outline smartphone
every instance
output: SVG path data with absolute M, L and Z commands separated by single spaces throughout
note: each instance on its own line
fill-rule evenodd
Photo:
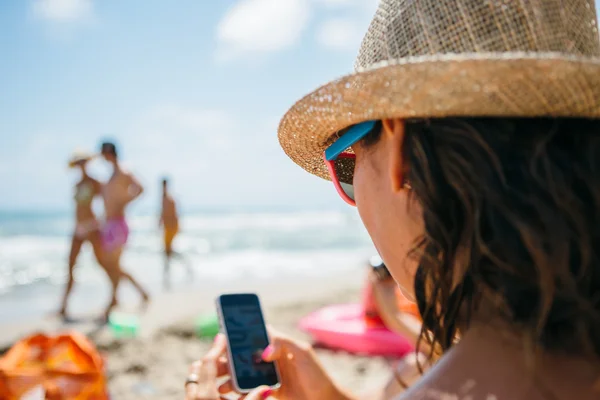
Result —
M 280 386 L 280 377 L 275 363 L 264 362 L 261 357 L 264 350 L 269 344 L 269 339 L 259 299 L 256 294 L 224 294 L 217 298 L 216 304 L 221 326 L 221 331 L 226 337 L 231 379 L 234 387 L 239 393 L 247 393 L 259 386 L 265 385 L 275 389 Z

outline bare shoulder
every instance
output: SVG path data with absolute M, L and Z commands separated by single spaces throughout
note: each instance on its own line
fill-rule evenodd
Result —
M 461 349 L 455 347 L 448 352 L 430 368 L 426 368 L 423 375 L 407 383 L 411 386 L 395 400 L 460 400 L 464 399 L 477 400 L 501 400 L 500 395 L 505 395 L 507 391 L 497 388 L 496 378 L 503 377 L 502 381 L 511 380 L 511 376 L 501 373 L 497 370 L 490 370 L 484 367 L 476 360 L 463 358 Z M 417 357 L 405 367 L 418 369 L 419 362 L 423 365 L 427 364 L 426 357 L 422 356 L 417 362 Z M 508 397 L 514 400 L 521 397 Z
M 133 175 L 130 169 L 124 167 L 120 167 L 120 168 L 118 171 L 118 175 L 122 177 L 129 177 L 133 176 Z
M 119 179 L 124 180 L 122 181 L 132 182 L 136 181 L 135 175 L 130 170 L 126 169 L 121 169 L 118 174 Z
M 95 192 L 99 193 L 102 189 L 103 184 L 99 180 L 92 178 L 90 178 L 95 191 Z
M 476 383 L 473 381 L 463 383 L 463 387 L 458 387 L 451 389 L 441 389 L 428 385 L 417 385 L 417 387 L 410 388 L 409 390 L 398 397 L 394 400 L 459 400 L 463 399 L 476 400 L 501 400 L 496 394 L 486 393 L 483 391 L 474 390 Z
M 544 399 L 536 389 L 528 374 L 517 365 L 508 370 L 509 364 L 500 357 L 490 357 L 494 362 L 485 364 L 476 360 L 470 363 L 442 359 L 428 371 L 412 386 L 395 400 L 503 400 L 507 399 L 514 400 L 540 400 Z

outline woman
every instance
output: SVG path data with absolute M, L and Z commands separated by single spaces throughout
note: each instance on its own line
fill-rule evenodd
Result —
M 99 233 L 99 223 L 92 208 L 93 199 L 101 194 L 101 183 L 88 175 L 86 167 L 92 156 L 84 153 L 76 153 L 69 162 L 69 168 L 78 168 L 81 173 L 81 179 L 75 186 L 74 200 L 76 205 L 75 210 L 75 227 L 72 238 L 69 259 L 69 273 L 60 311 L 60 315 L 64 320 L 68 320 L 66 311 L 68 299 L 71 293 L 74 282 L 74 269 L 77 258 L 83 245 L 86 241 L 91 244 L 95 256 L 99 264 L 101 264 L 101 239 Z
M 332 181 L 344 199 L 357 207 L 362 219 L 387 267 L 406 295 L 416 300 L 424 324 L 420 339 L 442 357 L 413 387 L 402 395 L 401 399 L 599 399 L 600 395 L 600 254 L 596 247 L 600 240 L 600 45 L 593 1 L 584 0 L 504 1 L 458 0 L 382 0 L 359 53 L 356 73 L 327 84 L 296 103 L 284 117 L 279 128 L 279 139 L 286 153 L 305 170 Z M 324 371 L 309 346 L 275 335 L 263 358 L 277 361 L 283 377 L 280 391 L 258 388 L 246 399 L 349 399 L 358 397 L 339 388 Z M 188 399 L 214 399 L 230 389 L 228 381 L 218 387 L 216 379 L 227 371 L 222 337 L 204 359 L 194 365 L 186 386 Z

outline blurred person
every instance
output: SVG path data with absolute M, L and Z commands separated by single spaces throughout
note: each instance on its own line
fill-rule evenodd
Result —
M 146 290 L 128 273 L 121 267 L 121 257 L 129 236 L 129 228 L 125 214 L 126 207 L 143 193 L 143 187 L 133 174 L 123 169 L 119 163 L 116 145 L 111 142 L 104 142 L 101 146 L 101 155 L 113 167 L 113 173 L 109 180 L 103 185 L 102 196 L 104 201 L 105 215 L 106 220 L 102 226 L 101 235 L 105 266 L 110 277 L 112 285 L 112 291 L 111 300 L 105 312 L 105 318 L 108 319 L 111 311 L 117 304 L 117 291 L 121 278 L 128 279 L 141 295 L 145 305 L 148 301 L 149 296 Z
M 81 179 L 76 183 L 74 192 L 75 210 L 75 227 L 72 236 L 68 264 L 68 278 L 59 313 L 63 320 L 68 321 L 67 312 L 67 304 L 75 282 L 74 274 L 74 270 L 78 256 L 84 243 L 89 242 L 92 247 L 94 255 L 98 263 L 102 265 L 102 250 L 100 232 L 100 225 L 93 210 L 92 205 L 94 198 L 101 195 L 102 184 L 88 174 L 86 166 L 93 156 L 89 154 L 81 152 L 77 152 L 71 158 L 69 162 L 69 168 L 78 168 L 81 173 Z
M 600 394 L 600 253 L 596 247 L 600 241 L 600 44 L 594 3 L 588 0 L 556 0 L 505 2 L 483 2 L 479 0 L 382 0 L 361 46 L 354 73 L 323 85 L 294 104 L 279 124 L 278 138 L 286 154 L 306 171 L 332 181 L 341 198 L 356 209 L 393 278 L 408 298 L 416 301 L 423 322 L 419 338 L 432 349 L 427 358 L 442 356 L 400 399 L 597 400 Z M 278 363 L 282 381 L 279 390 L 258 387 L 245 399 L 356 399 L 360 396 L 343 390 L 322 366 L 312 346 L 274 333 L 262 359 Z M 220 336 L 207 355 L 192 366 L 186 382 L 187 400 L 214 400 L 233 389 L 227 375 L 226 342 Z M 399 398 L 382 392 L 370 399 Z
M 383 323 L 390 330 L 404 337 L 411 343 L 417 343 L 422 329 L 422 321 L 416 304 L 404 295 L 393 278 L 383 261 L 379 256 L 370 257 L 367 280 L 363 290 L 363 297 L 362 301 L 367 321 L 373 321 L 376 325 Z M 417 381 L 420 377 L 422 372 L 428 369 L 434 361 L 426 359 L 431 350 L 426 343 L 421 342 L 415 352 L 411 352 L 391 365 L 394 379 L 390 379 L 384 390 L 390 398 L 402 392 Z
M 175 200 L 169 191 L 169 182 L 167 178 L 162 178 L 162 198 L 161 211 L 159 221 L 159 227 L 163 229 L 164 249 L 165 260 L 164 271 L 164 283 L 165 287 L 169 287 L 170 277 L 170 264 L 173 257 L 183 258 L 182 254 L 178 253 L 173 250 L 173 242 L 179 231 L 179 217 Z M 192 270 L 190 265 L 186 262 L 188 270 L 188 275 L 192 276 Z
M 382 259 L 378 256 L 369 259 L 369 271 L 363 293 L 363 298 L 362 302 L 365 309 L 365 317 L 376 322 L 381 322 L 389 329 L 408 339 L 412 342 L 416 343 L 421 331 L 421 320 L 416 303 L 408 299 L 399 288 Z M 428 349 L 423 342 L 420 350 L 428 354 Z

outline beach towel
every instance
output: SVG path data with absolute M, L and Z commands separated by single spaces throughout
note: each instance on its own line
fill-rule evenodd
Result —
M 56 400 L 60 399 L 87 400 L 105 400 L 109 398 L 107 390 L 102 357 L 93 344 L 82 334 L 74 332 L 53 336 L 48 336 L 41 334 L 34 335 L 23 339 L 16 343 L 5 355 L 0 358 L 0 399 L 7 400 L 19 399 L 32 400 L 37 399 Z

